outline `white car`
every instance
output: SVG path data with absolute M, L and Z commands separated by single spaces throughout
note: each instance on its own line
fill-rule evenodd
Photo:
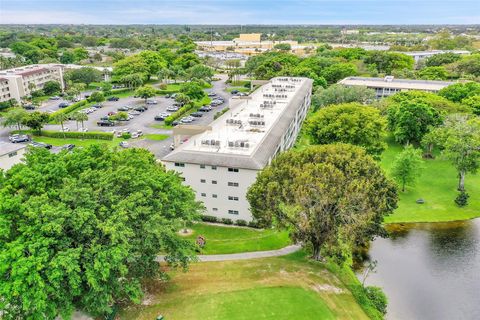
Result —
M 142 113 L 138 111 L 130 111 L 128 114 L 134 116 L 139 115 Z
M 166 108 L 166 111 L 173 112 L 179 111 L 178 110 L 179 108 L 174 106 L 170 106 Z
M 158 104 L 158 101 L 156 100 L 148 100 L 147 99 L 146 104 Z
M 128 142 L 124 141 L 121 141 L 119 144 L 120 147 L 124 148 L 128 148 L 129 146 Z

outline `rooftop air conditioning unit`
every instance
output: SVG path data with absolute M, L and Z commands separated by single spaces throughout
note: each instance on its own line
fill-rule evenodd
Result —
M 394 78 L 394 76 L 385 76 L 384 81 L 387 82 L 393 82 Z

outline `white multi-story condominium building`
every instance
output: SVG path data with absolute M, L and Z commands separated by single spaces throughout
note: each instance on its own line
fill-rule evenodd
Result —
M 26 151 L 26 145 L 22 144 L 14 144 L 10 143 L 0 142 L 0 169 L 7 170 L 11 168 L 15 163 L 20 163 Z
M 254 182 L 259 171 L 269 164 L 276 155 L 292 147 L 294 144 L 310 105 L 312 86 L 312 80 L 307 78 L 278 77 L 271 80 L 244 99 L 235 104 L 230 105 L 231 109 L 216 120 L 204 131 L 191 137 L 162 160 L 167 169 L 173 169 L 182 175 L 185 183 L 195 189 L 197 200 L 204 202 L 207 214 L 222 218 L 240 219 L 248 221 L 252 220 L 246 195 L 248 189 Z
M 455 83 L 455 82 L 444 81 L 422 80 L 400 79 L 396 79 L 392 76 L 387 76 L 384 78 L 354 77 L 348 77 L 340 81 L 338 83 L 347 86 L 363 86 L 375 90 L 376 98 L 380 98 L 392 95 L 398 92 L 413 90 L 418 90 L 436 93 L 443 88 Z
M 0 102 L 6 101 L 13 98 L 20 102 L 22 97 L 30 95 L 31 92 L 37 90 L 42 89 L 45 83 L 49 81 L 55 81 L 59 82 L 63 89 L 63 71 L 61 65 L 55 65 L 45 64 L 43 65 L 32 65 L 9 69 L 0 71 L 0 76 L 1 82 L 0 86 L 4 91 L 0 92 Z

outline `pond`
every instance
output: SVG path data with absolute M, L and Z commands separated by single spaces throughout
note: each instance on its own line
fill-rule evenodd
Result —
M 367 279 L 366 284 L 382 287 L 389 298 L 389 306 L 387 319 L 419 319 L 423 320 L 432 319 L 438 320 L 445 319 L 480 319 L 480 218 L 471 221 L 444 223 L 430 223 L 395 225 L 387 226 L 390 235 L 389 239 L 376 239 L 372 244 L 369 254 L 370 258 L 377 261 L 376 272 L 370 274 Z

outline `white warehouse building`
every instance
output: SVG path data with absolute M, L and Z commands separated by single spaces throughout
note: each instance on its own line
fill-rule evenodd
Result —
M 276 155 L 292 147 L 295 142 L 311 102 L 312 80 L 307 78 L 278 77 L 271 80 L 234 106 L 210 125 L 207 130 L 195 135 L 161 160 L 167 168 L 181 173 L 186 184 L 192 187 L 196 193 L 196 198 L 204 203 L 207 214 L 222 218 L 251 221 L 252 217 L 246 197 L 247 190 L 254 182 L 259 171 L 269 164 Z

